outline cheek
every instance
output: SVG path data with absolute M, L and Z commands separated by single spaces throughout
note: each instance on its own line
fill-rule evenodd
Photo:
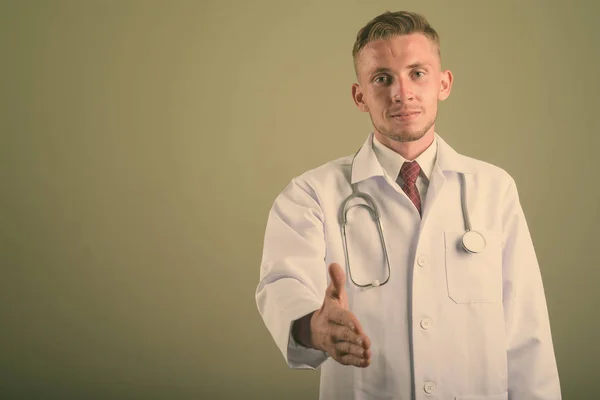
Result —
M 439 100 L 439 92 L 438 87 L 431 87 L 426 90 L 426 95 L 424 99 L 425 102 L 428 109 L 433 109 L 434 111 L 437 107 L 437 105 Z
M 389 94 L 384 91 L 385 90 L 381 90 L 376 92 L 371 93 L 369 100 L 370 101 L 369 106 L 374 110 L 382 111 L 389 107 Z
M 372 114 L 381 114 L 382 111 L 386 109 L 385 104 L 379 97 L 373 96 L 367 96 L 369 97 L 365 97 L 365 103 L 368 108 L 369 112 Z

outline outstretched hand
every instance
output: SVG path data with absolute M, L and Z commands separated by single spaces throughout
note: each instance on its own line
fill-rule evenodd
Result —
M 360 323 L 354 314 L 349 310 L 348 299 L 345 287 L 345 273 L 337 263 L 333 263 L 328 266 L 331 281 L 326 291 L 325 297 L 321 308 L 312 314 L 310 325 L 312 347 L 325 352 L 339 363 L 345 365 L 353 365 L 359 367 L 366 367 L 370 365 L 370 341 L 364 332 Z

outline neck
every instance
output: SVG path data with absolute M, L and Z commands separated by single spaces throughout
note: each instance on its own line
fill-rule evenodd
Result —
M 384 145 L 399 154 L 408 161 L 412 161 L 425 151 L 433 142 L 434 138 L 434 133 L 432 129 L 419 139 L 414 141 L 404 142 L 396 141 L 382 135 L 376 131 L 374 133 L 377 139 Z

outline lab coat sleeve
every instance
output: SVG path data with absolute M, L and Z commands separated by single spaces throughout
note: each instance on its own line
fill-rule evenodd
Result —
M 305 347 L 295 342 L 291 334 L 292 323 L 297 319 L 320 308 L 322 304 L 327 284 L 327 275 L 325 261 L 324 217 L 315 194 L 305 182 L 295 178 L 276 199 L 269 213 L 265 235 L 259 282 L 256 292 L 256 300 L 259 313 L 290 368 L 317 369 L 328 357 L 326 353 Z
M 504 282 L 503 293 L 503 304 L 505 312 L 505 323 L 507 343 L 508 377 L 509 400 L 555 400 L 562 399 L 545 295 L 540 270 L 532 241 L 514 180 L 511 178 L 504 200 L 503 228 L 504 232 L 503 265 Z

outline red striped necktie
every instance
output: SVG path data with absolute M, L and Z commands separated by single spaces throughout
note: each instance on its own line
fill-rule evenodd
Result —
M 415 183 L 421 169 L 419 165 L 416 161 L 411 162 L 405 162 L 402 166 L 400 171 L 400 175 L 403 181 L 402 188 L 407 195 L 413 203 L 421 216 L 421 201 L 419 193 Z

